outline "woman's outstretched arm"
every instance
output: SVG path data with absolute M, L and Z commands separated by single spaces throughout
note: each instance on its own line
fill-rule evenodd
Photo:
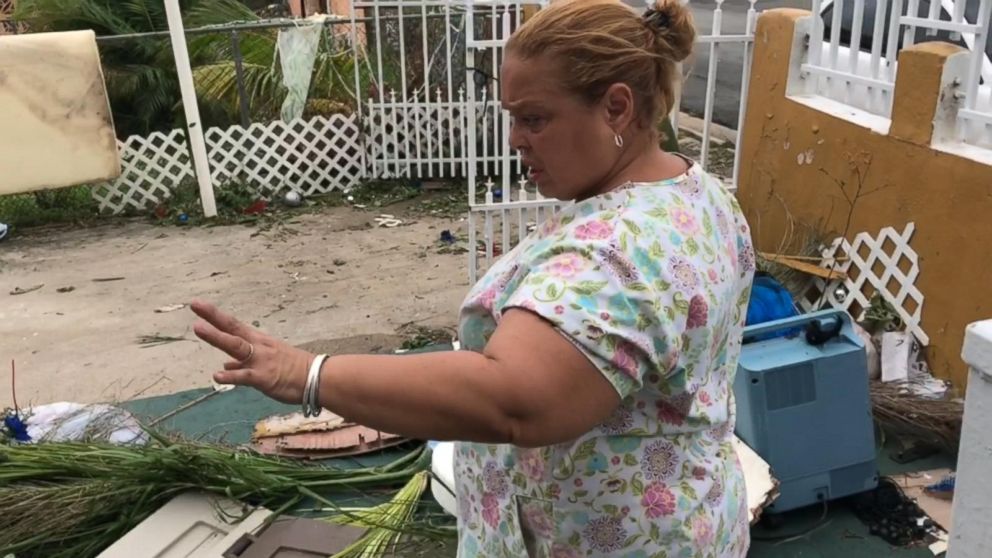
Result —
M 454 351 L 409 355 L 334 355 L 323 363 L 319 399 L 324 408 L 363 425 L 412 438 L 515 444 L 524 447 L 543 446 L 573 440 L 602 422 L 620 404 L 619 394 L 583 353 L 544 320 L 527 310 L 511 309 L 505 314 L 483 352 Z M 203 319 L 193 326 L 198 336 L 238 360 L 225 364 L 225 370 L 215 374 L 216 382 L 249 386 L 286 403 L 301 403 L 312 355 L 245 325 L 206 302 L 196 301 L 191 307 Z

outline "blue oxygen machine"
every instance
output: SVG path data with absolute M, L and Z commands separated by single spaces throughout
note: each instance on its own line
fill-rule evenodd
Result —
M 766 511 L 777 513 L 874 489 L 878 482 L 875 442 L 870 400 L 865 346 L 855 331 L 849 313 L 838 310 L 829 310 L 777 320 L 747 327 L 734 386 L 737 408 L 736 435 L 770 464 L 773 476 L 779 481 L 779 496 Z

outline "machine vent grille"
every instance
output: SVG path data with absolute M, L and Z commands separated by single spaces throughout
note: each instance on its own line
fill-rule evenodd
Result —
M 778 410 L 813 402 L 816 398 L 815 370 L 811 362 L 768 371 L 764 376 L 764 380 L 768 410 Z

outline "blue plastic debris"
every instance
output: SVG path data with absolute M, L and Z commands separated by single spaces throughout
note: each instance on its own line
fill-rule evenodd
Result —
M 938 482 L 928 486 L 923 490 L 927 493 L 935 497 L 949 499 L 953 497 L 955 486 L 955 474 L 952 474 L 945 477 Z
M 4 419 L 4 425 L 10 436 L 15 440 L 21 442 L 30 442 L 31 438 L 28 433 L 26 425 L 16 413 L 9 413 Z
M 756 274 L 752 286 L 751 295 L 746 318 L 746 325 L 751 326 L 796 316 L 800 314 L 788 290 L 778 281 L 768 274 Z M 796 328 L 785 330 L 777 331 L 749 338 L 749 341 L 759 341 L 776 337 L 796 335 L 801 329 Z

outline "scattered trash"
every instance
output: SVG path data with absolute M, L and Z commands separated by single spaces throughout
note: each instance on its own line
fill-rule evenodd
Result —
M 948 548 L 949 538 L 949 534 L 945 533 L 938 534 L 938 540 L 931 544 L 928 547 L 934 556 L 940 556 L 946 554 Z
M 752 526 L 761 518 L 762 511 L 773 502 L 779 495 L 779 481 L 773 477 L 769 464 L 764 460 L 751 448 L 735 435 L 733 439 L 734 448 L 744 470 L 745 484 L 745 492 L 747 496 L 749 521 Z
M 902 390 L 923 398 L 940 399 L 945 396 L 949 388 L 949 384 L 945 381 L 934 378 L 921 354 L 921 348 L 919 343 L 911 332 L 903 331 L 888 331 L 881 334 L 881 382 L 900 384 Z
M 394 434 L 385 433 L 348 421 L 328 411 L 323 411 L 319 416 L 307 418 L 300 413 L 270 417 L 257 423 L 252 440 L 253 449 L 263 454 L 310 459 L 324 459 L 338 457 L 361 455 L 403 443 L 406 439 Z
M 452 244 L 457 241 L 454 236 L 450 230 L 445 230 L 440 233 L 440 241 L 447 244 Z
M 177 217 L 178 222 L 182 224 L 184 224 L 188 223 L 189 219 L 188 213 L 182 212 Z
M 12 295 L 20 295 L 36 291 L 44 287 L 44 284 L 39 284 L 34 286 L 26 288 L 15 287 L 9 294 Z
M 4 416 L 3 425 L 6 430 L 8 435 L 15 441 L 24 443 L 32 441 L 26 425 L 17 411 L 13 411 Z
M 67 293 L 71 292 L 75 290 L 75 286 L 64 286 L 66 287 L 61 287 L 56 289 L 57 294 L 58 293 Z
M 98 278 L 92 279 L 92 282 L 111 282 L 123 280 L 126 278 L 124 277 L 108 277 L 104 278 Z
M 137 343 L 144 348 L 162 345 L 174 342 L 185 341 L 185 337 L 164 336 L 155 334 L 157 335 L 143 335 L 138 337 Z
M 953 500 L 956 477 L 952 472 L 951 474 L 946 475 L 939 481 L 924 488 L 925 493 L 935 498 L 946 500 Z
M 114 444 L 146 444 L 149 437 L 135 417 L 126 410 L 106 404 L 96 404 L 90 405 L 72 402 L 56 402 L 26 409 L 24 422 L 31 440 L 38 442 L 61 442 L 104 441 Z
M 283 200 L 285 204 L 290 207 L 298 207 L 303 204 L 303 199 L 300 193 L 294 190 L 288 190 L 284 195 Z
M 758 254 L 768 262 L 781 265 L 828 281 L 835 280 L 846 281 L 848 278 L 847 274 L 839 270 L 832 270 L 815 264 L 822 260 L 821 258 L 809 258 L 798 256 L 789 256 L 762 252 Z M 807 259 L 811 261 L 802 261 Z
M 855 515 L 868 526 L 870 534 L 881 538 L 892 545 L 902 547 L 921 542 L 930 543 L 937 541 L 942 530 L 909 496 L 900 483 L 903 479 L 886 478 L 880 479 L 878 487 L 874 490 L 857 496 L 853 501 Z
M 167 313 L 177 311 L 185 308 L 187 304 L 172 304 L 174 305 L 169 305 L 154 309 L 154 313 Z
M 382 227 L 393 228 L 398 226 L 402 224 L 403 222 L 392 215 L 386 214 L 382 214 L 373 220 L 378 226 Z
M 485 256 L 487 252 L 487 248 L 484 241 L 480 240 L 477 247 L 477 253 L 481 256 Z M 494 243 L 492 247 L 492 253 L 493 257 L 498 257 L 502 255 L 502 246 Z
M 258 200 L 253 203 L 241 211 L 245 215 L 258 215 L 264 213 L 270 203 L 266 200 Z
M 943 531 L 948 531 L 952 525 L 952 504 L 950 496 L 953 492 L 953 484 L 954 473 L 949 469 L 944 468 L 903 474 L 891 477 L 892 481 L 899 487 L 906 496 L 914 500 L 925 515 L 925 520 L 929 520 Z

